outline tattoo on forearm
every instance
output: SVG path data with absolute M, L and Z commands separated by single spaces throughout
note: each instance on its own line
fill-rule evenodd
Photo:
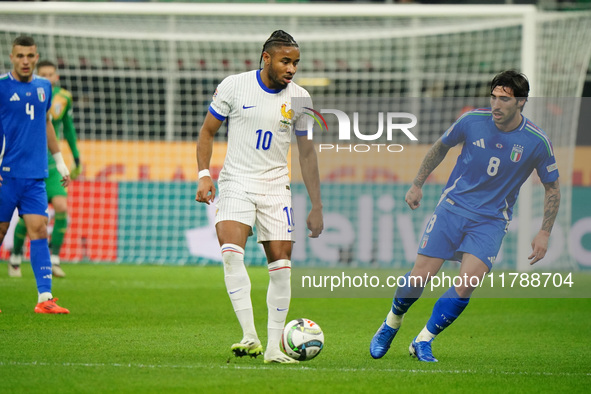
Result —
M 544 209 L 544 213 L 542 227 L 541 229 L 548 232 L 551 232 L 554 223 L 557 216 L 558 211 L 561 197 L 560 192 L 558 181 L 555 182 L 544 184 L 545 190 Z
M 422 187 L 424 183 L 433 170 L 438 166 L 445 157 L 447 153 L 450 148 L 438 140 L 430 149 L 427 153 L 425 157 L 422 162 L 417 175 L 413 181 L 413 184 L 418 187 Z

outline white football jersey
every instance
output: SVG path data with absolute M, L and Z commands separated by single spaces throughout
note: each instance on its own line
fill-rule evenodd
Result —
M 286 88 L 278 90 L 270 89 L 262 82 L 259 69 L 230 76 L 219 83 L 208 111 L 219 120 L 228 119 L 228 146 L 223 168 L 220 174 L 218 183 L 221 191 L 225 189 L 242 190 L 258 194 L 271 194 L 275 195 L 290 194 L 287 157 L 291 141 L 292 130 L 298 135 L 307 135 L 308 117 L 302 111 L 303 107 L 313 107 L 308 91 L 293 82 L 289 83 Z

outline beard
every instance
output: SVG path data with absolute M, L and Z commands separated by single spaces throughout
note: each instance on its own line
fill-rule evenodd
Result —
M 274 85 L 278 86 L 282 89 L 286 87 L 287 85 L 283 79 L 279 77 L 277 72 L 276 72 L 272 66 L 270 68 L 269 66 L 268 74 L 269 78 Z

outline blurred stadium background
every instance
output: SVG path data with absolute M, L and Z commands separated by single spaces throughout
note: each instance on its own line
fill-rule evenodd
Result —
M 301 45 L 302 59 L 295 81 L 309 90 L 316 103 L 334 103 L 359 112 L 367 130 L 375 130 L 375 109 L 386 104 L 418 114 L 417 143 L 396 137 L 391 141 L 405 146 L 401 154 L 319 154 L 326 225 L 325 235 L 315 242 L 306 239 L 304 229 L 307 195 L 294 166 L 294 204 L 299 231 L 293 258 L 299 264 L 334 266 L 407 267 L 412 264 L 424 222 L 431 213 L 454 162 L 450 157 L 429 180 L 422 209 L 412 214 L 404 206 L 404 194 L 426 150 L 457 117 L 472 105 L 486 105 L 490 78 L 499 71 L 510 68 L 522 69 L 532 81 L 531 118 L 550 135 L 559 158 L 563 201 L 547 258 L 538 265 L 543 269 L 591 269 L 591 133 L 591 75 L 589 71 L 591 31 L 591 2 L 537 1 L 428 1 L 401 5 L 394 2 L 233 2 L 226 4 L 147 2 L 78 3 L 28 2 L 0 3 L 0 72 L 10 71 L 10 43 L 19 34 L 30 34 L 36 38 L 42 58 L 58 62 L 62 86 L 74 94 L 74 118 L 85 172 L 70 188 L 70 227 L 62 253 L 62 260 L 117 263 L 216 264 L 220 259 L 212 222 L 213 211 L 194 201 L 196 186 L 195 142 L 212 94 L 224 76 L 257 68 L 262 44 L 274 29 L 288 30 Z M 508 270 L 520 267 L 517 249 L 530 246 L 518 234 L 519 220 L 514 220 L 497 265 Z M 531 228 L 536 229 L 542 213 L 543 188 L 533 179 L 532 194 L 522 197 L 521 204 L 531 208 Z M 224 159 L 226 132 L 219 131 L 210 170 L 217 177 Z M 263 265 L 265 255 L 251 238 L 248 246 L 249 264 Z M 319 134 L 318 142 L 334 141 L 334 133 Z M 10 243 L 7 239 L 0 254 L 5 260 Z

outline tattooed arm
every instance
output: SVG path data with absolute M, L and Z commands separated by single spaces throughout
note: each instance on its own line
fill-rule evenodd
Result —
M 532 242 L 532 253 L 529 257 L 531 266 L 541 259 L 546 255 L 548 244 L 548 240 L 558 212 L 561 197 L 560 192 L 559 183 L 557 179 L 556 181 L 543 184 L 545 188 L 544 209 L 544 214 L 541 228 Z
M 451 147 L 444 144 L 439 138 L 434 144 L 427 153 L 420 167 L 417 175 L 413 181 L 413 184 L 407 193 L 405 199 L 410 208 L 414 210 L 420 206 L 420 201 L 422 198 L 422 187 L 427 178 L 432 172 L 442 161 Z

